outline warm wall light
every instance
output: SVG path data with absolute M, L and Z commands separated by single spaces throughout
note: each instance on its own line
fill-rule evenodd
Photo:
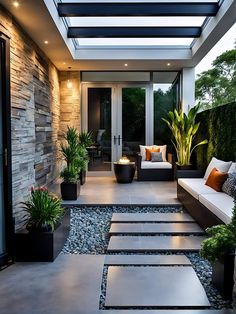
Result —
M 171 63 L 167 63 L 167 66 L 170 67 L 171 65 Z
M 46 44 L 50 43 L 46 40 L 44 42 L 44 44 L 48 45 Z
M 13 1 L 13 6 L 17 8 L 19 7 L 19 2 L 17 1 Z
M 67 83 L 67 88 L 70 89 L 73 87 L 73 84 L 68 78 Z
M 126 67 L 128 67 L 128 64 L 126 63 L 123 65 Z

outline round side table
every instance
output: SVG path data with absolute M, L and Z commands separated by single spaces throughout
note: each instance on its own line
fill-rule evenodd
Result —
M 135 162 L 124 163 L 118 162 L 114 162 L 114 170 L 117 182 L 118 183 L 131 183 L 133 180 L 136 168 Z

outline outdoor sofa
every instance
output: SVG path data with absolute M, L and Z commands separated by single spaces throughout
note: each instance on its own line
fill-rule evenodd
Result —
M 214 225 L 221 224 L 227 224 L 231 221 L 232 215 L 232 210 L 234 206 L 234 198 L 222 191 L 218 192 L 205 184 L 206 182 L 207 176 L 209 173 L 210 169 L 207 169 L 208 173 L 205 174 L 204 178 L 184 178 L 178 179 L 177 190 L 177 197 L 184 207 L 201 226 L 205 229 Z M 228 170 L 225 172 L 232 173 L 236 172 L 236 163 L 232 163 L 228 164 Z M 212 167 L 217 168 L 217 161 L 221 162 L 215 158 L 213 158 L 216 162 L 214 167 L 214 161 Z M 222 171 L 221 169 L 218 170 Z

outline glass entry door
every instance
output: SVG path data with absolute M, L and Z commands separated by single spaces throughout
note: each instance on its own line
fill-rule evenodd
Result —
M 93 136 L 93 144 L 88 149 L 90 159 L 88 167 L 88 173 L 97 175 L 112 174 L 113 168 L 113 162 L 118 160 L 123 156 L 127 156 L 130 160 L 134 161 L 139 150 L 139 145 L 149 144 L 149 129 L 151 122 L 147 123 L 147 113 L 149 113 L 150 100 L 148 102 L 149 92 L 149 87 L 144 85 L 137 85 L 131 84 L 127 85 L 115 84 L 90 84 L 84 83 L 82 90 L 82 129 L 91 132 Z

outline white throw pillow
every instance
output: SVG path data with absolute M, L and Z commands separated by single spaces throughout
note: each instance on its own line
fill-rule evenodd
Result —
M 153 145 L 149 146 L 139 145 L 140 147 L 140 154 L 142 157 L 142 161 L 145 161 L 146 159 L 146 148 L 148 149 L 155 148 L 159 148 L 162 153 L 162 158 L 164 162 L 168 161 L 166 159 L 166 155 L 167 145 L 157 146 L 158 145 Z
M 229 173 L 236 173 L 236 162 L 232 163 L 232 164 L 228 172 Z
M 232 161 L 228 162 L 223 161 L 218 159 L 214 157 L 213 157 L 211 161 L 208 166 L 204 176 L 204 178 L 206 181 L 213 168 L 215 168 L 220 171 L 226 173 L 228 172 L 232 164 Z

